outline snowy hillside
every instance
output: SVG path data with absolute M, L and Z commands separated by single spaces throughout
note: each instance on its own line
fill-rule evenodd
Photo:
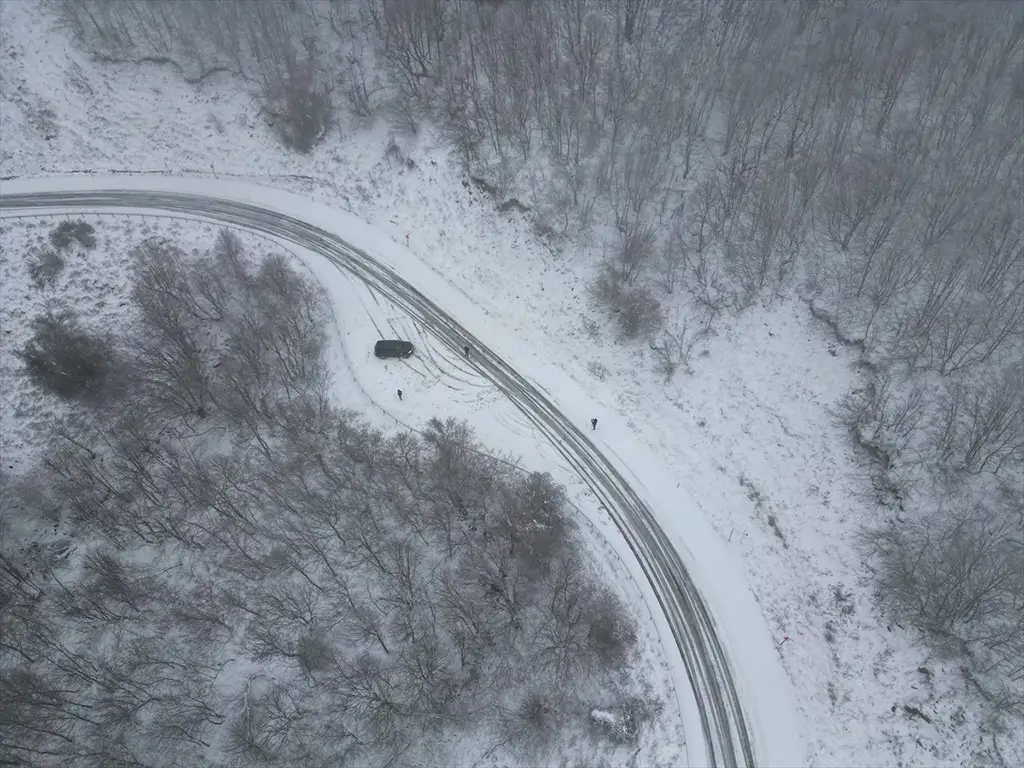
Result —
M 158 174 L 151 186 L 217 193 L 232 181 L 271 189 L 258 195 L 298 215 L 309 216 L 387 260 L 404 278 L 446 304 L 446 310 L 533 381 L 582 426 L 598 418 L 593 440 L 631 474 L 701 588 L 730 657 L 741 699 L 764 755 L 824 766 L 936 766 L 1016 764 L 1024 760 L 1020 721 L 993 715 L 962 675 L 960 658 L 936 655 L 916 630 L 884 619 L 872 597 L 872 579 L 856 540 L 862 527 L 893 514 L 877 502 L 873 457 L 856 445 L 838 410 L 843 399 L 869 382 L 858 347 L 842 343 L 793 289 L 761 297 L 741 312 L 723 315 L 671 377 L 665 377 L 657 349 L 646 343 L 620 344 L 613 319 L 592 301 L 589 289 L 603 243 L 539 235 L 527 213 L 496 211 L 493 199 L 467 180 L 458 158 L 438 133 L 398 134 L 381 120 L 347 119 L 307 156 L 286 152 L 262 119 L 260 102 L 226 72 L 189 85 L 172 65 L 97 63 L 73 46 L 44 5 L 25 1 L 0 4 L 0 176 L 8 180 L 95 174 L 110 189 L 116 174 Z M 556 452 L 464 362 L 434 350 L 424 330 L 308 252 L 297 254 L 330 294 L 339 329 L 331 345 L 340 399 L 380 427 L 420 427 L 438 414 L 470 420 L 484 444 L 518 456 L 529 469 L 554 472 L 595 533 L 593 544 L 636 603 L 647 599 L 645 642 L 663 645 L 646 663 L 660 672 L 659 695 L 686 708 L 690 692 L 672 690 L 685 678 L 657 611 L 614 528 Z M 32 453 L 32 420 L 41 414 L 17 387 L 12 349 L 26 336 L 25 321 L 39 311 L 39 297 L 30 298 L 20 260 L 46 224 L 4 219 L 2 237 L 3 461 L 15 467 Z M 125 278 L 125 244 L 153 231 L 196 239 L 192 223 L 86 214 L 107 240 L 80 290 L 105 292 L 93 321 L 112 322 Z M 699 738 L 692 711 L 682 712 L 684 728 L 666 717 L 659 735 L 668 742 L 644 755 L 669 766 Z M 426 354 L 408 367 L 378 366 L 368 354 L 372 338 L 391 335 L 412 339 Z M 124 185 L 147 189 L 148 180 L 133 175 Z

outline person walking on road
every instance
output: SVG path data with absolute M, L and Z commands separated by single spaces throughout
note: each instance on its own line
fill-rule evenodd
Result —
M 592 426 L 592 430 L 596 431 L 596 427 L 598 422 L 598 418 L 592 418 L 591 421 Z
M 403 391 L 400 389 L 397 390 L 397 395 L 400 401 L 403 399 Z
M 471 350 L 470 346 L 466 345 L 465 347 L 464 345 L 464 354 L 466 358 L 469 358 Z

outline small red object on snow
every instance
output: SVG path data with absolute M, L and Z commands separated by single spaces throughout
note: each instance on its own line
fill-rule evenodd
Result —
M 782 641 L 779 643 L 778 647 L 781 647 L 784 643 L 790 639 L 788 636 L 784 636 Z

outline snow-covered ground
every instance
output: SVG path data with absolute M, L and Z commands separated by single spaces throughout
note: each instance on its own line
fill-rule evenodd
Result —
M 933 766 L 993 763 L 996 745 L 1009 764 L 1024 756 L 1020 734 L 1006 734 L 984 717 L 957 672 L 957 661 L 930 657 L 913 633 L 883 625 L 872 605 L 866 575 L 853 541 L 858 527 L 880 513 L 871 499 L 869 473 L 832 411 L 839 398 L 861 384 L 851 352 L 830 347 L 830 338 L 797 300 L 756 307 L 726 323 L 696 351 L 691 374 L 680 373 L 668 385 L 655 373 L 649 351 L 615 345 L 607 322 L 590 306 L 584 289 L 597 255 L 583 248 L 552 251 L 535 237 L 525 217 L 497 215 L 489 201 L 464 188 L 456 167 L 428 135 L 397 142 L 417 164 L 415 169 L 385 160 L 386 128 L 334 134 L 308 158 L 286 154 L 258 117 L 258 104 L 225 75 L 189 87 L 168 67 L 95 66 L 69 46 L 33 2 L 1 4 L 0 175 L 21 177 L 84 171 L 153 171 L 180 176 L 201 173 L 233 175 L 295 192 L 340 212 L 331 227 L 355 242 L 367 242 L 413 283 L 444 297 L 451 314 L 548 391 L 559 406 L 582 422 L 598 416 L 600 447 L 627 469 L 678 547 L 718 620 L 762 759 L 776 764 Z M 558 467 L 558 455 L 532 438 L 529 429 L 458 361 L 425 360 L 411 365 L 368 365 L 369 343 L 357 329 L 369 319 L 419 340 L 417 329 L 355 285 L 335 285 L 342 337 L 338 355 L 367 401 L 367 414 L 385 424 L 417 425 L 443 408 L 473 422 L 484 442 L 524 457 L 528 466 Z M 3 295 L 5 324 L 31 315 Z M 581 509 L 591 509 L 579 483 L 561 473 Z M 613 529 L 595 512 L 595 526 L 609 534 Z M 339 279 L 309 262 L 326 283 Z
M 472 423 L 483 443 L 505 453 L 526 470 L 549 471 L 565 484 L 579 483 L 552 448 L 497 390 L 460 356 L 453 355 L 385 299 L 309 252 L 249 233 L 238 232 L 247 253 L 256 256 L 282 252 L 291 255 L 328 290 L 334 321 L 329 349 L 336 402 L 359 413 L 373 426 L 389 432 L 396 429 L 421 430 L 429 418 L 456 415 Z M 29 385 L 14 354 L 32 335 L 28 321 L 56 304 L 76 311 L 84 327 L 93 332 L 115 332 L 132 321 L 127 277 L 134 245 L 151 238 L 168 240 L 186 252 L 209 250 L 218 232 L 213 224 L 156 215 L 108 215 L 79 216 L 96 229 L 96 251 L 71 250 L 65 270 L 53 284 L 41 289 L 31 283 L 24 255 L 47 245 L 47 234 L 66 217 L 58 215 L 0 219 L 0 334 L 5 340 L 0 352 L 0 381 L 4 393 L 0 423 L 0 455 L 11 458 L 9 466 L 17 472 L 36 460 L 37 435 L 58 404 Z M 580 533 L 595 552 L 594 561 L 635 614 L 641 631 L 638 640 L 638 669 L 644 677 L 623 687 L 664 706 L 662 712 L 642 729 L 638 758 L 645 765 L 673 766 L 685 763 L 687 743 L 678 705 L 689 689 L 676 690 L 676 679 L 666 659 L 661 634 L 668 632 L 651 613 L 643 578 L 618 538 L 608 536 L 613 524 L 591 500 L 578 497 Z M 379 336 L 411 339 L 418 351 L 410 360 L 376 360 L 371 343 Z M 58 545 L 66 539 L 61 532 L 41 529 L 37 531 L 5 531 L 14 538 Z M 609 706 L 616 702 L 594 702 Z

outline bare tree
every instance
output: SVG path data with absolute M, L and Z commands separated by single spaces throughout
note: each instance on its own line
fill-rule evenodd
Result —
M 746 301 L 766 287 L 778 288 L 785 284 L 792 272 L 794 263 L 804 240 L 806 229 L 806 220 L 797 201 L 796 186 L 785 167 L 780 165 L 762 177 L 753 193 L 753 207 L 743 227 L 736 232 L 734 238 L 740 240 L 727 249 L 727 264 L 738 281 Z
M 367 735 L 386 744 L 395 744 L 403 740 L 405 721 L 408 714 L 407 704 L 403 699 L 397 672 L 370 655 L 364 655 L 356 660 L 340 682 L 345 686 L 344 693 L 351 711 L 359 715 L 367 725 Z
M 665 242 L 656 254 L 654 265 L 660 286 L 667 294 L 673 294 L 683 281 L 685 276 L 689 245 L 687 241 L 685 228 L 686 224 L 684 216 L 679 216 L 674 219 Z
M 541 668 L 554 675 L 556 680 L 564 680 L 590 669 L 587 614 L 592 596 L 589 585 L 582 572 L 582 565 L 573 554 L 567 554 L 555 560 L 547 593 L 548 598 L 542 622 L 535 638 L 534 660 Z
M 652 12 L 657 13 L 663 3 L 659 0 L 619 0 L 617 9 L 621 16 L 624 37 L 627 43 L 632 43 L 634 39 L 641 40 L 647 28 Z
M 203 419 L 215 401 L 209 363 L 196 339 L 201 325 L 222 318 L 224 311 L 223 292 L 212 286 L 202 294 L 195 293 L 188 275 L 188 262 L 180 249 L 163 242 L 148 241 L 136 249 L 135 282 L 132 296 L 141 313 L 143 332 L 139 335 L 132 351 L 134 364 L 130 375 L 134 389 L 145 393 L 148 401 L 169 416 L 193 415 Z
M 883 203 L 888 192 L 888 180 L 884 172 L 875 161 L 868 157 L 861 155 L 852 158 L 833 180 L 833 188 L 827 193 L 823 202 L 825 230 L 831 240 L 843 250 L 847 248 L 860 227 L 875 214 Z
M 185 326 L 174 323 L 161 332 L 139 339 L 133 352 L 133 358 L 137 365 L 129 375 L 134 391 L 145 392 L 149 403 L 169 417 L 192 416 L 204 419 L 216 403 L 209 363 L 205 360 L 194 333 Z
M 978 230 L 978 257 L 975 261 L 974 283 L 978 290 L 989 293 L 997 290 L 1016 274 L 1020 273 L 1021 268 L 1024 264 L 1024 223 L 1019 215 L 1008 206 L 997 205 L 990 209 Z M 1012 197 L 1015 190 L 1007 190 Z
M 895 616 L 909 620 L 941 639 L 953 637 L 968 642 L 985 638 L 991 632 L 1016 632 L 1023 597 L 1018 571 L 1023 553 L 1020 538 L 1009 523 L 985 508 L 943 511 L 915 522 L 907 521 L 864 533 L 864 540 L 880 566 L 878 588 L 883 603 Z
M 842 415 L 859 440 L 881 450 L 883 458 L 883 471 L 888 471 L 897 460 L 903 463 L 905 453 L 912 445 L 925 421 L 928 410 L 928 403 L 923 386 L 916 382 L 908 383 L 893 372 L 888 371 L 875 376 L 867 387 L 846 397 L 841 406 Z
M 897 6 L 889 13 L 870 15 L 870 20 L 868 49 L 872 65 L 867 75 L 868 81 L 864 99 L 872 99 L 861 108 L 866 119 L 874 119 L 873 129 L 875 136 L 881 136 L 897 102 L 905 90 L 913 71 L 914 62 L 922 48 L 913 38 L 918 26 L 907 22 L 903 15 L 907 10 L 907 6 Z
M 582 564 L 575 554 L 567 552 L 557 556 L 552 563 L 551 575 L 545 586 L 546 603 L 534 640 L 534 660 L 562 680 L 580 674 L 593 674 L 601 670 L 612 671 L 624 661 L 635 640 L 632 622 L 616 596 L 608 590 L 596 586 L 585 573 Z
M 827 107 L 825 78 L 820 73 L 824 65 L 824 61 L 820 67 L 806 67 L 793 84 L 796 95 L 792 101 L 787 115 L 788 127 L 785 143 L 785 157 L 791 159 L 800 154 L 806 157 L 816 142 L 821 129 L 822 114 Z
M 237 703 L 237 713 L 229 723 L 226 750 L 238 765 L 287 764 L 314 764 L 321 756 L 316 748 L 319 744 L 315 736 L 319 728 L 312 721 L 314 708 L 307 706 L 309 693 L 302 697 L 297 697 L 288 682 L 269 682 L 260 676 L 248 679 Z M 321 745 L 341 759 L 354 745 L 355 737 L 342 728 L 330 728 L 331 745 Z
M 409 649 L 403 660 L 402 669 L 410 710 L 426 729 L 437 732 L 458 723 L 466 714 L 458 700 L 468 679 L 467 675 L 458 673 L 452 654 L 446 649 L 446 639 L 437 636 L 434 625 L 427 624 L 419 634 L 416 642 Z
M 406 2 L 399 0 L 372 0 L 363 7 L 382 42 L 384 57 L 398 81 L 397 85 L 405 98 L 422 99 L 428 94 L 448 43 L 447 34 L 450 28 L 450 12 L 447 4 L 441 0 L 413 0 Z
M 937 441 L 943 450 L 942 457 L 948 461 L 954 461 L 956 466 L 974 474 L 986 471 L 999 472 L 1008 462 L 1012 464 L 1024 461 L 1024 372 L 1018 364 L 1005 369 L 998 379 L 980 382 L 969 388 L 964 382 L 954 382 L 941 399 L 942 418 L 938 425 Z

